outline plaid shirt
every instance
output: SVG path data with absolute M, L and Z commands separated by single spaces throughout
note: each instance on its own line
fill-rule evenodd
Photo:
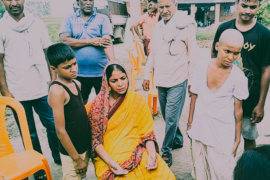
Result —
M 112 27 L 110 23 L 109 18 L 105 15 L 97 13 L 97 12 L 94 8 L 94 12 L 86 22 L 84 21 L 82 16 L 81 15 L 80 10 L 79 8 L 76 12 L 76 13 L 68 15 L 63 21 L 61 29 L 60 34 L 64 34 L 66 33 L 71 34 L 73 38 L 79 39 L 83 39 L 101 37 L 105 35 L 108 35 L 113 36 L 113 32 Z

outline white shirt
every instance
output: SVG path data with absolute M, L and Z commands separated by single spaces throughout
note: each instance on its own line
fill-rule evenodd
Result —
M 19 33 L 13 30 L 5 24 L 3 19 L 0 20 L 0 53 L 4 55 L 4 67 L 6 78 L 8 88 L 11 94 L 19 101 L 24 101 L 36 99 L 40 98 L 44 96 L 48 95 L 48 86 L 47 82 L 50 80 L 48 67 L 43 49 L 47 48 L 52 44 L 46 27 L 42 20 L 35 18 L 35 21 L 29 29 L 29 35 L 32 40 L 33 54 L 35 58 L 35 62 L 31 61 L 29 53 L 29 43 L 27 37 L 25 33 Z M 16 20 L 8 18 L 11 22 Z
M 172 87 L 182 83 L 188 79 L 190 84 L 192 80 L 194 72 L 194 68 L 198 59 L 198 54 L 197 52 L 198 48 L 196 38 L 196 24 L 194 18 L 187 16 L 184 12 L 180 11 L 176 11 L 174 15 L 166 25 L 164 24 L 164 20 L 162 20 L 155 26 L 152 37 L 151 42 L 151 51 L 149 56 L 147 62 L 145 69 L 144 79 L 149 80 L 150 78 L 150 73 L 154 71 L 154 82 L 155 86 L 164 87 Z
M 198 95 L 195 104 L 195 109 L 191 129 L 187 132 L 191 138 L 199 141 L 206 145 L 214 147 L 219 149 L 226 155 L 231 156 L 235 139 L 235 119 L 234 110 L 235 98 L 242 100 L 246 99 L 249 95 L 248 86 L 248 81 L 241 69 L 234 65 L 233 66 L 229 75 L 227 79 L 221 87 L 217 90 L 213 91 L 208 88 L 207 81 L 207 71 L 209 63 L 208 61 L 203 65 L 198 65 L 198 69 L 193 82 L 194 84 L 191 85 L 191 92 Z

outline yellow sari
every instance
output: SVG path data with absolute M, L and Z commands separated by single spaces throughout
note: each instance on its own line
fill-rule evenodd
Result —
M 151 113 L 147 104 L 143 96 L 129 90 L 123 102 L 108 122 L 107 129 L 103 137 L 104 141 L 103 145 L 106 150 L 112 158 L 114 160 L 121 165 L 124 162 L 131 159 L 132 154 L 136 148 L 141 142 L 143 138 L 147 137 L 153 133 L 154 128 L 154 124 Z M 148 171 L 145 167 L 146 163 L 147 165 L 148 154 L 144 145 L 141 160 L 137 167 L 126 175 L 124 176 L 119 176 L 113 179 L 141 180 L 145 179 L 162 180 L 174 180 L 175 176 L 166 164 L 157 153 L 158 161 L 158 166 L 156 170 Z M 100 180 L 105 179 L 106 173 L 110 171 L 108 166 L 103 160 L 98 157 L 95 157 L 93 162 L 95 167 L 96 175 Z
M 109 111 L 108 110 L 107 94 L 101 92 L 106 90 L 106 83 L 103 83 L 103 86 L 99 95 L 93 102 L 89 116 L 91 122 L 93 138 L 93 151 L 97 145 L 102 143 L 104 147 L 113 160 L 117 162 L 121 167 L 129 171 L 128 175 L 121 176 L 117 176 L 111 171 L 106 163 L 98 156 L 93 157 L 93 161 L 95 168 L 96 175 L 99 180 L 111 180 L 115 179 L 120 180 L 174 180 L 176 179 L 173 173 L 161 157 L 157 153 L 158 165 L 157 169 L 148 171 L 144 166 L 147 165 L 148 155 L 145 144 L 148 140 L 152 140 L 157 144 L 155 140 L 155 136 L 153 132 L 154 128 L 154 124 L 150 110 L 143 96 L 132 91 L 128 90 L 122 103 L 109 120 L 105 120 L 109 113 L 100 114 L 99 112 Z M 104 132 L 102 138 L 100 135 L 102 131 Z M 103 123 L 99 123 L 104 119 Z M 106 77 L 102 79 L 105 81 Z

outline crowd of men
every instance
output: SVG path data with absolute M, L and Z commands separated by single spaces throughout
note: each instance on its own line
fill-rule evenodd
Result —
M 182 148 L 184 144 L 183 134 L 180 129 L 179 124 L 187 91 L 191 97 L 190 112 L 187 127 L 188 136 L 195 141 L 195 171 L 191 174 L 198 179 L 231 179 L 233 171 L 235 158 L 242 134 L 246 151 L 256 147 L 256 140 L 259 135 L 256 125 L 263 120 L 265 102 L 269 87 L 270 75 L 270 30 L 258 22 L 254 17 L 260 7 L 260 0 L 236 0 L 238 12 L 237 18 L 221 24 L 217 29 L 212 48 L 212 59 L 204 62 L 198 62 L 199 58 L 196 36 L 197 23 L 193 17 L 187 16 L 185 12 L 177 10 L 177 3 L 173 0 L 149 0 L 149 5 L 146 12 L 141 17 L 132 27 L 145 46 L 146 55 L 148 56 L 144 74 L 143 89 L 149 92 L 150 74 L 154 72 L 154 83 L 158 90 L 158 94 L 162 115 L 166 124 L 162 150 L 162 157 L 169 167 L 173 164 L 172 150 Z M 24 0 L 0 0 L 6 6 L 6 11 L 0 22 L 0 90 L 2 96 L 14 98 L 22 104 L 25 110 L 34 150 L 42 154 L 41 146 L 38 137 L 34 119 L 33 110 L 38 114 L 41 121 L 47 132 L 48 141 L 55 163 L 61 164 L 57 138 L 52 111 L 47 101 L 48 91 L 48 82 L 53 82 L 56 78 L 56 74 L 50 66 L 45 55 L 47 48 L 52 44 L 46 27 L 42 21 L 24 10 Z M 77 80 L 81 83 L 81 92 L 84 104 L 86 104 L 93 86 L 97 95 L 101 90 L 104 67 L 110 62 L 114 62 L 115 58 L 112 41 L 113 33 L 109 18 L 95 10 L 93 0 L 76 0 L 80 8 L 73 14 L 67 16 L 63 21 L 60 33 L 61 42 L 67 44 L 74 50 L 79 69 Z M 43 170 L 35 173 L 35 179 L 47 179 Z M 13 111 L 17 124 L 18 120 L 15 110 Z

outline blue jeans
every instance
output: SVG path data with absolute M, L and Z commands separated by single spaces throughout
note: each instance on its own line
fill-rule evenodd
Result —
M 159 87 L 158 86 L 158 91 L 159 99 L 162 115 L 164 119 L 166 124 L 165 133 L 165 137 L 163 143 L 162 149 L 163 154 L 171 154 L 172 148 L 175 145 L 179 145 L 183 144 L 183 136 L 180 130 L 179 126 L 179 122 L 185 100 L 187 85 L 187 79 L 186 81 L 178 85 L 169 88 Z
M 52 152 L 52 155 L 54 159 L 54 161 L 59 162 L 61 162 L 58 147 L 58 138 L 56 133 L 53 115 L 52 110 L 48 104 L 47 100 L 47 96 L 41 98 L 33 100 L 25 101 L 20 101 L 20 102 L 23 106 L 25 110 L 27 120 L 29 128 L 31 138 L 34 150 L 42 154 L 41 146 L 40 143 L 36 129 L 33 113 L 33 107 L 35 111 L 38 114 L 42 124 L 46 128 L 49 146 Z M 14 116 L 19 128 L 17 115 L 13 109 Z

